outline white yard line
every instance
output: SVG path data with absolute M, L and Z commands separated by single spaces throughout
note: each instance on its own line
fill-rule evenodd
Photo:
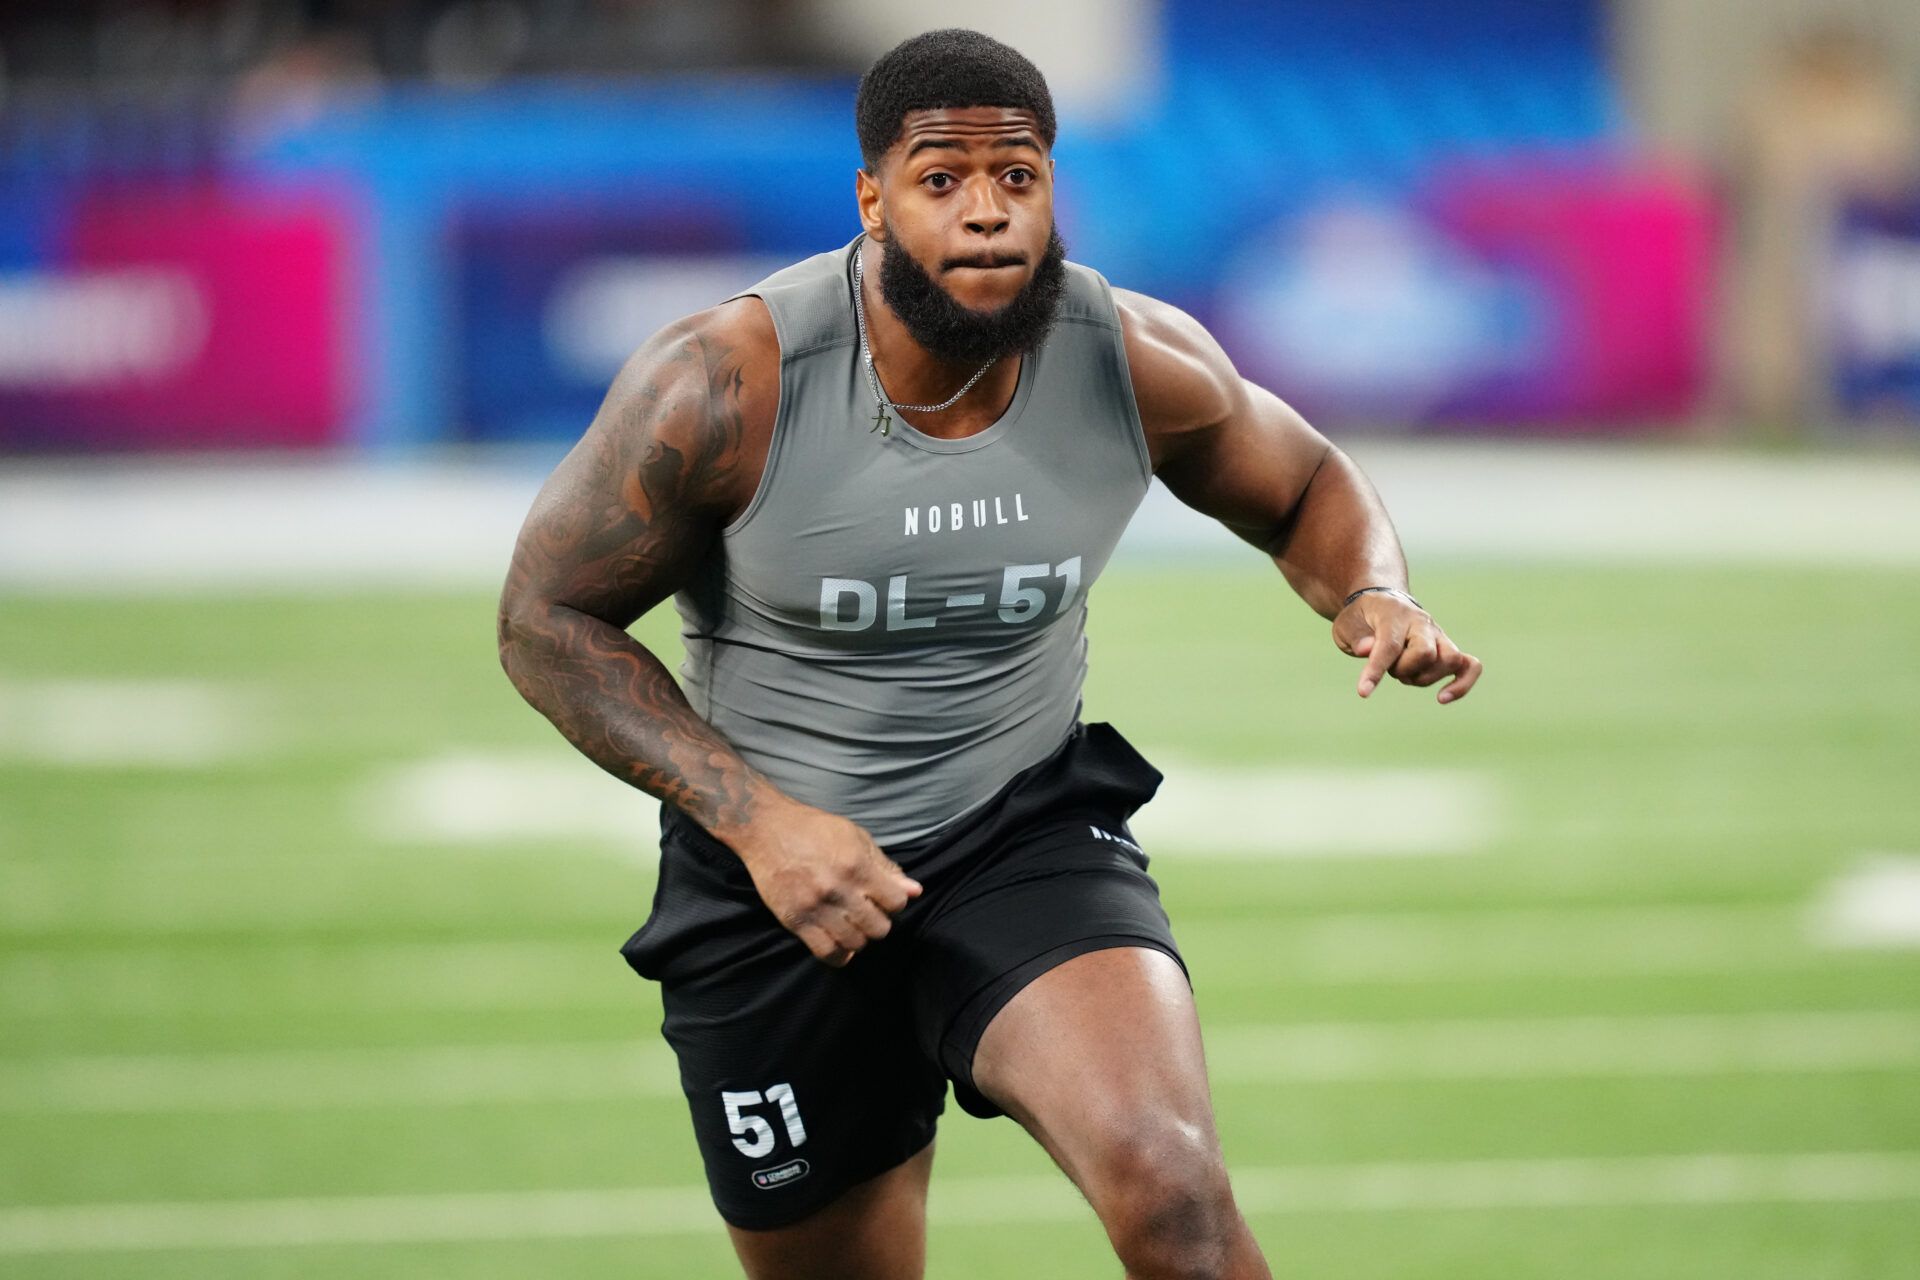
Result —
M 1809 930 L 1816 939 L 1827 946 L 1852 949 L 1920 949 L 1920 854 L 1877 853 L 1865 855 L 1821 892 L 1809 914 Z
M 322 590 L 496 585 L 542 475 L 537 467 L 512 464 L 302 461 L 264 458 L 236 460 L 159 460 L 11 466 L 0 484 L 0 585 L 53 594 L 188 594 L 213 590 L 265 590 L 298 593 Z
M 642 853 L 649 859 L 657 856 L 659 804 L 654 798 L 614 778 L 571 751 L 450 753 L 382 768 L 348 800 L 356 824 L 376 838 L 391 842 L 481 846 L 504 841 L 549 845 L 557 852 L 617 853 L 623 860 Z
M 1920 1012 L 1896 1011 L 1668 1015 L 1284 1024 L 1223 1024 L 1206 1029 L 1209 1072 L 1218 1084 L 1694 1077 L 1789 1073 L 1818 1074 L 1920 1069 Z M 0 1112 L 204 1112 L 383 1107 L 456 1107 L 487 1103 L 676 1098 L 681 1094 L 673 1059 L 663 1043 L 653 1040 L 539 1045 L 511 1044 L 174 1055 L 76 1056 L 0 1063 Z
M 1209 765 L 1175 760 L 1161 762 L 1165 779 L 1156 797 L 1129 824 L 1150 856 L 1188 853 L 1256 860 L 1326 856 L 1418 856 L 1468 853 L 1482 850 L 1500 835 L 1504 805 L 1495 777 L 1474 770 L 1383 768 L 1376 769 Z M 1365 824 L 1353 821 L 1360 811 L 1369 815 Z
M 512 541 L 552 458 L 523 453 L 416 460 L 153 460 L 13 465 L 0 481 L 0 589 L 92 594 L 258 589 L 294 592 L 366 587 L 497 587 Z M 1759 455 L 1668 444 L 1445 441 L 1354 438 L 1341 442 L 1381 489 L 1405 541 L 1421 558 L 1535 562 L 1828 564 L 1912 567 L 1920 563 L 1920 460 L 1905 456 Z M 1247 547 L 1184 508 L 1156 485 L 1121 547 L 1121 557 L 1201 554 L 1251 563 Z
M 1233 985 L 1442 983 L 1464 980 L 1756 973 L 1802 970 L 1823 961 L 1801 936 L 1799 911 L 1773 904 L 1731 904 L 1607 907 L 1538 907 L 1484 910 L 1377 912 L 1228 919 L 1207 916 L 1186 924 L 1175 921 L 1175 935 L 1195 967 L 1196 982 Z
M 668 1046 L 657 1040 L 644 1042 L 442 1045 L 422 1047 L 163 1055 L 85 1055 L 0 1064 L 0 1112 L 243 1112 L 282 1109 L 458 1107 L 485 1103 L 574 1101 L 681 1096 L 676 1067 Z
M 643 1188 L 56 1206 L 0 1210 L 0 1253 L 17 1255 L 545 1239 L 629 1238 L 721 1232 L 705 1189 L 689 1187 Z M 1307 1166 L 1246 1166 L 1232 1173 L 1242 1211 L 1252 1214 L 1335 1213 L 1779 1204 L 1890 1203 L 1920 1199 L 1920 1152 L 1846 1152 L 1784 1155 L 1721 1154 L 1549 1159 L 1504 1159 Z M 936 1227 L 1085 1220 L 1092 1212 L 1063 1177 L 1030 1175 L 936 1178 L 928 1209 Z
M 199 817 L 217 851 L 200 854 L 102 852 L 95 846 L 73 850 L 56 823 L 36 822 L 37 845 L 0 846 L 0 940 L 0 986 L 10 960 L 43 934 L 59 935 L 82 957 L 88 947 L 130 947 L 137 943 L 149 951 L 196 946 L 208 934 L 235 944 L 294 949 L 326 941 L 314 934 L 347 933 L 363 943 L 416 933 L 518 936 L 539 925 L 574 925 L 600 901 L 645 914 L 651 890 L 651 849 L 644 841 L 622 851 L 606 845 L 605 867 L 555 869 L 559 851 L 552 847 L 488 847 L 485 869 L 470 848 L 433 847 L 404 850 L 347 840 L 316 855 L 310 842 L 280 843 L 251 806 L 239 818 L 202 793 L 170 806 L 163 796 L 153 806 L 131 805 L 112 819 L 126 834 L 120 846 L 137 848 L 156 820 L 168 823 L 167 845 L 186 844 L 178 829 Z M 538 916 L 512 917 L 524 895 Z M 604 934 L 597 927 L 577 936 L 590 946 Z M 582 883 L 595 897 L 581 903 Z M 0 799 L 0 822 L 11 816 Z
M 1431 985 L 1459 982 L 1792 973 L 1873 958 L 1816 949 L 1803 938 L 1800 910 L 1766 905 L 1697 906 L 1392 912 L 1243 919 L 1201 918 L 1174 928 L 1201 992 L 1299 986 Z M 496 1010 L 606 1008 L 632 1004 L 644 994 L 615 952 L 625 934 L 618 930 L 576 940 L 507 939 L 436 942 L 283 941 L 268 937 L 206 949 L 193 946 L 193 935 L 32 949 L 16 944 L 0 957 L 0 1012 L 9 1016 L 166 1018 L 264 1007 L 387 1010 Z M 631 924 L 637 927 L 647 910 L 637 895 Z
M 1503 806 L 1495 778 L 1472 770 L 1339 769 L 1280 766 L 1220 766 L 1183 762 L 1165 767 L 1166 783 L 1132 826 L 1150 854 L 1198 854 L 1249 859 L 1274 859 L 1304 856 L 1406 856 L 1471 852 L 1483 848 L 1499 834 Z M 658 803 L 569 754 L 550 752 L 463 752 L 387 766 L 370 778 L 348 801 L 356 823 L 374 837 L 393 842 L 484 846 L 497 842 L 554 842 L 557 848 L 631 854 L 637 848 L 657 852 Z M 1351 821 L 1354 811 L 1371 814 L 1364 827 Z M 1393 795 L 1394 805 L 1378 806 L 1380 795 Z
M 1862 1152 L 1795 1155 L 1727 1155 L 1422 1162 L 1322 1168 L 1251 1168 L 1234 1177 L 1238 1197 L 1254 1212 L 1447 1210 L 1784 1203 L 1888 1202 L 1920 1198 L 1920 1152 Z
M 271 718 L 259 691 L 189 680 L 97 679 L 0 682 L 0 762 L 19 761 L 51 766 L 108 769 L 131 767 L 200 768 L 240 759 L 256 749 Z
M 376 1011 L 447 1010 L 543 1010 L 639 1006 L 640 984 L 616 953 L 624 934 L 577 942 L 528 940 L 325 945 L 269 943 L 257 948 L 230 946 L 190 954 L 151 943 L 78 950 L 67 947 L 0 953 L 0 1012 L 63 1019 L 120 1016 L 161 1020 L 192 1014 L 231 1015 L 244 1008 Z
M 1405 543 L 1423 563 L 1433 558 L 1505 563 L 1836 565 L 1920 566 L 1920 459 L 1910 455 L 1852 456 L 1837 453 L 1772 456 L 1693 446 L 1372 439 L 1339 440 L 1379 490 Z M 1232 550 L 1232 539 L 1155 486 L 1122 547 L 1137 552 Z
M 1920 1068 L 1920 1012 L 1896 1011 L 1571 1017 L 1266 1026 L 1225 1025 L 1205 1035 L 1210 1074 L 1222 1083 L 1279 1081 L 1494 1080 L 1569 1078 L 1645 1078 L 1904 1070 Z

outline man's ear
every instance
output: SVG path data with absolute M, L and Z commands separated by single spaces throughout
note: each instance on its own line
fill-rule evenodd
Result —
M 885 221 L 884 198 L 879 179 L 870 169 L 856 170 L 856 201 L 861 222 L 868 237 L 876 242 L 885 242 Z

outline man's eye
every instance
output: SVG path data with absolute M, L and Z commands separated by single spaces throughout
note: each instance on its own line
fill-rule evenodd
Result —
M 923 180 L 935 190 L 945 190 L 953 181 L 950 175 L 943 173 L 933 173 Z
M 1032 171 L 1021 168 L 1016 168 L 1009 171 L 1006 176 L 1008 180 L 1019 186 L 1027 185 L 1035 179 Z

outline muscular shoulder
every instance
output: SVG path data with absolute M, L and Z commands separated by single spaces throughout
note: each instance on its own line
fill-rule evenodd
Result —
M 724 521 L 745 507 L 760 479 L 778 408 L 780 351 L 770 312 L 758 298 L 732 300 L 669 325 L 644 343 L 628 360 L 611 387 L 591 430 L 621 457 L 677 471 L 683 497 Z
M 1135 398 L 1156 466 L 1184 437 L 1220 424 L 1245 405 L 1246 390 L 1229 357 L 1205 328 L 1179 308 L 1149 296 L 1116 288 L 1113 293 L 1121 324 Z
M 624 627 L 686 582 L 723 524 L 747 502 L 759 478 L 776 405 L 779 356 L 771 322 L 762 303 L 736 302 L 690 317 L 651 337 L 626 363 L 586 433 L 548 478 L 523 525 L 503 595 L 503 614 L 520 616 L 558 603 Z

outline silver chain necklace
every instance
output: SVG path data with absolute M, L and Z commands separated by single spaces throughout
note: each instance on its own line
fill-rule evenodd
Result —
M 942 411 L 952 407 L 972 388 L 997 361 L 997 357 L 984 365 L 952 396 L 937 405 L 910 405 L 893 402 L 887 398 L 879 380 L 869 343 L 863 305 L 863 250 L 857 250 L 855 262 L 854 301 L 864 368 L 873 395 L 878 403 L 873 425 L 870 430 L 879 430 L 883 436 L 889 436 L 891 419 L 887 410 L 903 410 L 926 413 Z

